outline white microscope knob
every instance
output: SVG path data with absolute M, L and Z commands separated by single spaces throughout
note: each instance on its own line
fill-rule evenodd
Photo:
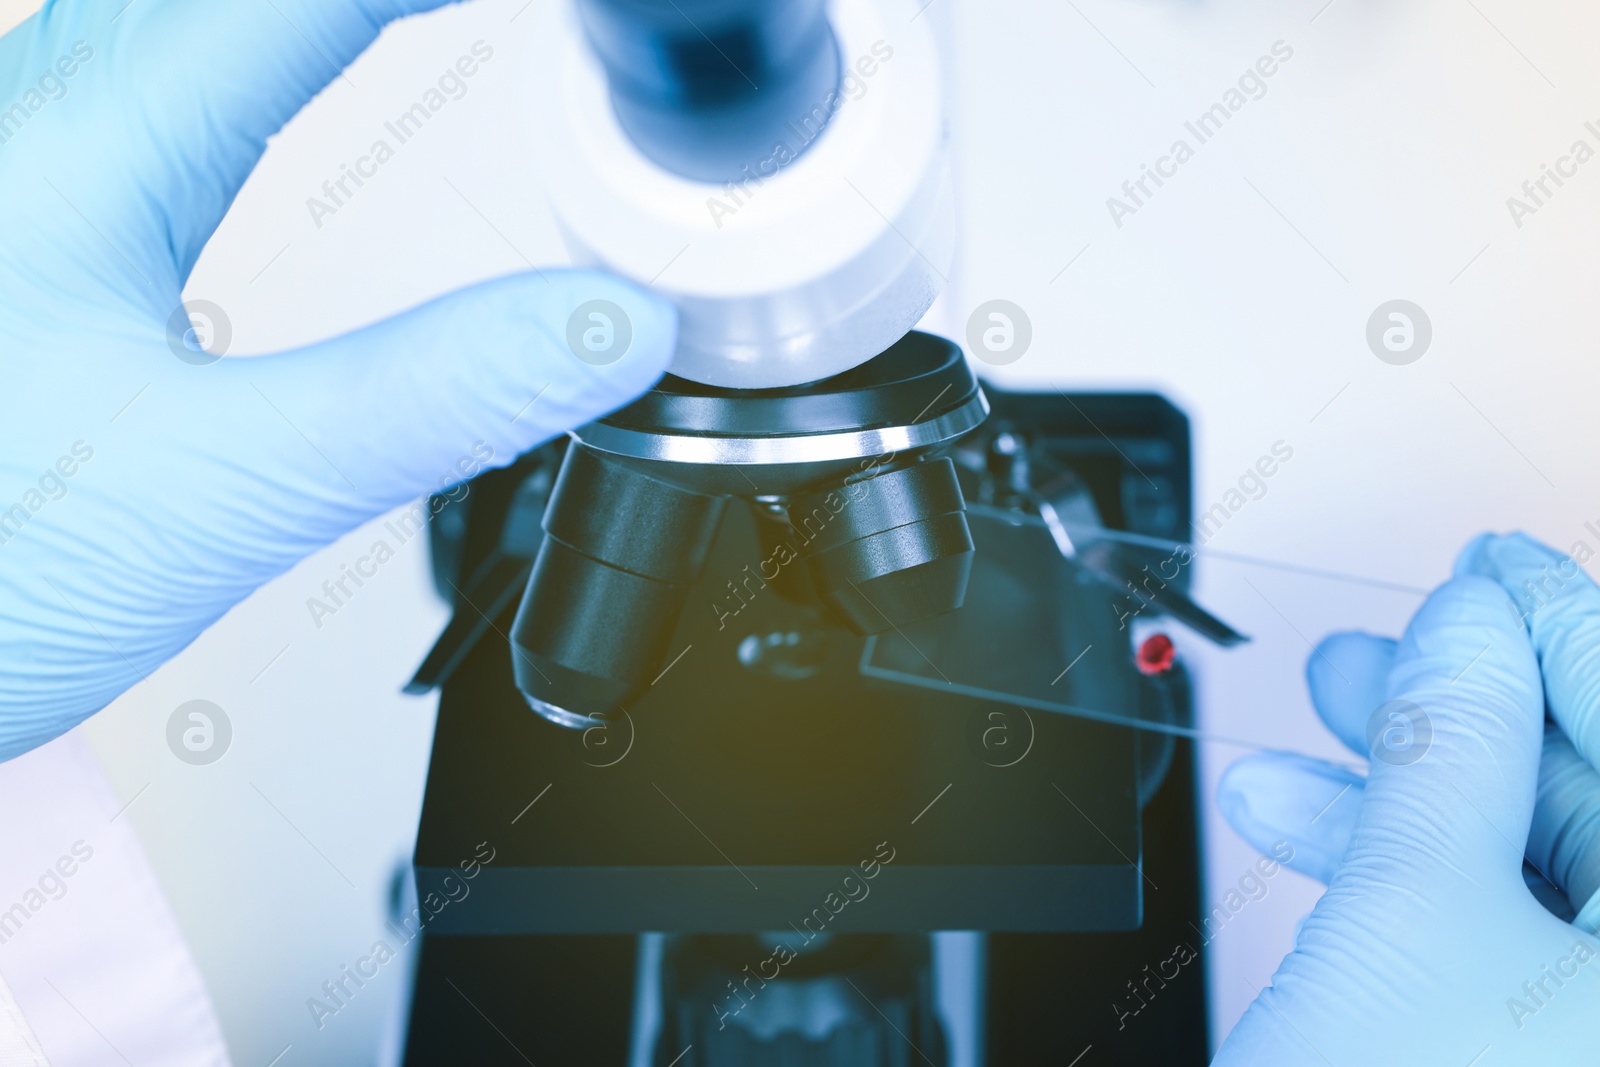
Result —
M 604 71 L 589 47 L 570 0 L 565 0 L 560 33 L 544 42 L 536 116 L 543 180 L 575 262 L 603 268 L 653 288 L 675 302 L 682 316 L 673 373 L 696 382 L 737 389 L 791 386 L 839 374 L 877 355 L 915 326 L 943 286 L 954 251 L 954 207 L 935 41 L 911 0 L 835 0 L 828 12 L 840 50 L 842 81 L 838 95 L 815 103 L 834 112 L 820 136 L 797 159 L 805 115 L 795 115 L 786 149 L 750 161 L 744 181 L 720 186 L 686 179 L 662 169 L 636 148 L 612 110 Z

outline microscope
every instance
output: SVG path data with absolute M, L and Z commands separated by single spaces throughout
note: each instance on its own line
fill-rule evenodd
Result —
M 943 287 L 954 253 L 954 202 L 932 18 L 901 0 L 570 0 L 538 86 L 545 187 L 574 258 L 654 287 L 680 308 L 681 335 L 670 373 L 646 396 L 437 500 L 430 532 L 436 584 L 455 612 L 408 689 L 442 693 L 412 872 L 416 902 L 397 922 L 420 936 L 403 1049 L 405 1064 L 565 1063 L 665 1067 L 1071 1064 L 1093 1046 L 1095 1063 L 1206 1062 L 1205 976 L 1176 951 L 1202 939 L 1189 679 L 1162 627 L 1172 619 L 1225 644 L 1241 637 L 1189 600 L 1190 466 L 1187 419 L 1154 394 L 1011 393 L 980 382 L 959 345 L 915 328 Z M 619 329 L 616 308 L 583 306 L 568 337 Z

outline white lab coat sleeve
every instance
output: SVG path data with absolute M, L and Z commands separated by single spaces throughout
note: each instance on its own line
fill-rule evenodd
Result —
M 0 974 L 0 1067 L 50 1067 L 36 1038 L 17 1004 L 2 974 Z
M 80 729 L 0 765 L 0 984 L 9 986 L 10 997 L 0 997 L 0 1067 L 48 1062 L 63 1067 L 157 1063 L 172 1067 L 227 1067 L 229 1062 L 221 1030 L 198 970 L 128 817 Z M 26 1049 L 33 1058 L 7 1059 L 13 1048 Z

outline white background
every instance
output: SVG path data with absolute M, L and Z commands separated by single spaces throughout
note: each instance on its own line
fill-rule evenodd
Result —
M 1207 548 L 1416 589 L 1439 582 L 1459 546 L 1477 530 L 1525 528 L 1566 549 L 1600 513 L 1592 478 L 1598 160 L 1517 229 L 1504 201 L 1570 146 L 1600 114 L 1593 54 L 1600 12 L 1574 2 L 1519 6 L 1507 0 L 1158 2 L 1154 0 L 933 0 L 952 47 L 962 238 L 958 277 L 933 323 L 957 334 L 975 305 L 999 296 L 1025 307 L 1035 328 L 1031 352 L 995 379 L 1009 386 L 1158 389 L 1194 420 L 1199 509 L 1216 501 L 1280 439 L 1295 454 Z M 204 973 L 238 1064 L 264 1064 L 291 1043 L 284 1065 L 368 1061 L 401 970 L 392 966 L 318 1033 L 304 1002 L 377 937 L 389 872 L 409 851 L 419 808 L 435 702 L 398 693 L 447 617 L 428 585 L 426 550 L 415 541 L 318 630 L 304 601 L 371 541 L 359 531 L 258 592 L 160 672 L 90 721 L 86 729 L 130 811 Z M 197 268 L 186 293 L 226 308 L 239 352 L 272 351 L 361 325 L 468 282 L 565 257 L 531 176 L 537 147 L 526 137 L 525 59 L 553 0 L 479 0 L 395 27 L 274 141 Z M 1344 758 L 1314 720 L 1300 680 L 1308 642 L 1339 626 L 1397 630 L 1421 598 L 1368 582 L 1310 576 L 1213 555 L 1202 571 L 1202 599 L 1257 640 L 1225 656 L 1182 644 L 1202 664 L 1202 726 L 1215 735 Z M 1207 956 L 1218 1036 L 1271 974 L 1320 887 L 1284 873 L 1213 941 Z M 338 214 L 315 227 L 305 202 L 479 38 L 496 53 L 455 100 Z M 1105 204 L 1280 39 L 1295 50 L 1268 86 L 1120 229 Z M 233 718 L 234 746 L 220 763 L 196 769 L 174 760 L 163 739 L 171 709 L 194 697 L 216 701 Z M 1418 302 L 1433 319 L 1433 347 L 1410 367 L 1380 363 L 1363 339 L 1369 313 L 1397 296 Z M 1208 809 L 1209 890 L 1226 892 L 1254 856 Z M 1205 794 L 1242 746 L 1214 741 L 1203 746 Z M 1146 961 L 1130 961 L 1129 974 L 1105 976 L 1109 1000 Z M 351 400 L 350 418 L 383 418 Z

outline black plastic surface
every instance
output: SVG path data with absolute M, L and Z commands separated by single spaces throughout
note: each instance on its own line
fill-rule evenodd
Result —
M 1009 929 L 1114 930 L 1138 925 L 1141 895 L 1134 734 L 1114 726 L 1036 714 L 1033 753 L 1017 766 L 998 768 L 979 742 L 994 709 L 963 699 L 868 683 L 857 672 L 861 642 L 836 629 L 822 672 L 801 681 L 778 680 L 741 668 L 736 653 L 743 638 L 805 624 L 803 610 L 745 580 L 760 563 L 749 514 L 731 511 L 669 650 L 669 667 L 627 716 L 584 732 L 564 731 L 532 715 L 512 686 L 509 658 L 499 640 L 482 643 L 444 689 L 417 852 L 420 882 L 441 875 L 488 838 L 500 856 L 478 876 L 470 899 L 436 919 L 437 932 L 749 931 L 797 922 L 882 841 L 896 851 L 869 906 L 845 910 L 837 930 Z M 1063 664 L 1086 644 L 1098 646 L 1106 670 L 1075 670 L 1062 684 L 1091 706 L 1132 706 L 1135 678 L 1108 605 L 1091 608 L 1080 600 L 1096 588 L 1071 584 L 1050 592 L 1037 574 L 1007 575 L 1004 569 L 1027 564 L 1010 547 L 1012 527 L 974 523 L 975 561 L 970 595 L 1027 581 L 1038 595 L 1055 595 L 1064 627 Z
M 1068 1063 L 1122 1065 L 1207 1063 L 1204 943 L 1198 938 L 1200 866 L 1192 746 L 1180 739 L 1172 750 L 1167 778 L 1143 813 L 1144 923 L 1137 931 L 1094 933 L 999 933 L 989 936 L 986 1062 L 991 1067 Z M 618 937 L 441 936 L 444 928 L 432 923 L 422 945 L 406 1064 L 624 1063 L 634 979 L 633 939 Z M 530 808 L 525 806 L 553 779 L 521 759 L 528 747 L 544 743 L 518 725 L 515 737 L 467 738 L 474 729 L 493 731 L 515 710 L 503 640 L 491 631 L 446 691 L 418 855 L 419 863 L 451 864 L 472 855 L 476 842 L 488 837 L 503 849 L 473 884 L 496 865 L 534 862 L 541 835 L 525 836 L 525 827 L 563 787 L 558 782 Z M 1129 394 L 1009 394 L 991 389 L 992 425 L 1039 436 L 1041 445 L 1083 476 L 1107 525 L 1173 541 L 1187 537 L 1191 491 L 1187 419 L 1160 397 Z M 794 735 L 801 748 L 855 766 L 881 734 L 851 729 L 855 717 L 822 715 Z M 475 481 L 464 565 L 469 573 L 485 558 L 504 512 L 493 489 L 478 495 L 493 473 Z M 1186 937 L 1202 953 L 1132 1016 L 1131 982 L 1146 983 Z M 623 724 L 576 741 L 571 757 L 601 765 L 621 754 L 628 732 Z M 797 757 L 779 745 L 761 789 L 782 791 Z M 565 806 L 553 817 L 578 819 L 611 803 L 602 791 L 584 789 L 576 804 Z M 894 751 L 880 762 L 897 774 L 929 750 Z M 1178 719 L 1189 721 L 1189 688 L 1181 674 L 1173 676 Z M 863 688 L 851 703 L 868 724 L 878 690 Z M 559 906 L 561 901 L 535 895 L 513 904 L 529 912 Z M 594 835 L 614 833 L 627 824 L 604 818 L 585 823 Z M 825 826 L 842 801 L 807 812 L 813 825 Z M 916 825 L 920 827 L 958 796 L 956 785 Z M 694 847 L 694 830 L 675 830 L 676 846 Z M 1004 882 L 993 882 L 979 891 L 1005 900 Z M 468 851 L 451 859 L 447 845 L 464 841 Z M 1129 731 L 1087 723 L 1089 744 L 1096 730 Z M 705 649 L 697 643 L 673 671 Z M 450 747 L 461 747 L 460 758 L 440 759 Z M 717 829 L 701 819 L 700 826 L 723 843 Z M 715 856 L 710 843 L 697 838 L 704 855 Z M 1148 734 L 1139 744 L 1162 744 L 1164 739 Z M 778 600 L 775 585 L 760 594 Z M 507 779 L 487 788 L 484 778 Z

